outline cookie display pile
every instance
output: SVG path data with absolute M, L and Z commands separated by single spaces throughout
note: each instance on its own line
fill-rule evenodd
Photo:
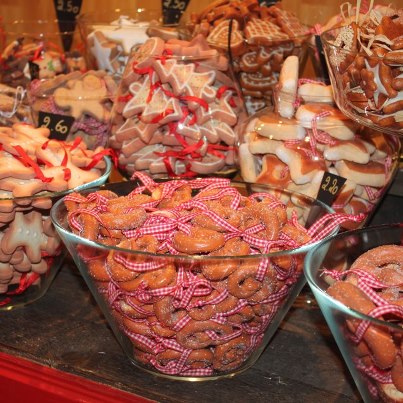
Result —
M 271 104 L 271 99 L 273 86 L 277 83 L 281 66 L 286 57 L 290 55 L 297 55 L 303 60 L 305 53 L 305 43 L 310 36 L 308 27 L 301 23 L 294 14 L 284 9 L 280 3 L 270 6 L 261 5 L 257 0 L 240 1 L 216 0 L 199 13 L 192 14 L 187 28 L 191 35 L 201 34 L 205 36 L 210 46 L 228 51 L 232 54 L 233 66 L 239 80 L 245 99 L 248 112 L 253 113 L 262 108 Z
M 88 150 L 82 142 L 68 143 L 49 140 L 49 129 L 37 128 L 24 124 L 16 124 L 11 127 L 0 127 L 0 306 L 13 304 L 13 295 L 20 295 L 32 285 L 40 287 L 49 274 L 53 261 L 61 252 L 61 242 L 54 229 L 49 216 L 49 212 L 56 197 L 69 189 L 73 189 L 95 181 L 105 174 L 104 150 L 100 149 L 94 151 Z
M 390 7 L 378 7 L 370 10 L 364 16 L 340 28 L 323 35 L 326 53 L 329 60 L 329 67 L 332 71 L 332 77 L 338 103 L 343 112 L 367 125 L 392 133 L 403 133 L 403 120 L 402 116 L 403 102 L 402 57 L 403 13 L 401 9 Z
M 237 143 L 237 126 L 246 115 L 236 82 L 230 75 L 228 58 L 209 46 L 202 34 L 189 41 L 173 39 L 166 41 L 158 37 L 149 38 L 145 43 L 134 50 L 123 75 L 116 98 L 113 111 L 110 146 L 119 153 L 119 165 L 123 173 L 129 176 L 136 171 L 144 171 L 153 175 L 174 176 L 188 176 L 205 175 L 235 172 L 235 147 Z
M 403 395 L 403 365 L 401 352 L 403 347 L 401 333 L 397 328 L 403 324 L 403 310 L 401 294 L 403 290 L 403 245 L 381 245 L 370 250 L 357 257 L 347 271 L 324 270 L 324 274 L 333 280 L 327 291 L 330 296 L 356 311 L 396 326 L 396 331 L 392 328 L 379 326 L 373 322 L 369 323 L 358 319 L 347 319 L 344 328 L 345 336 L 353 346 L 351 353 L 356 367 L 370 379 L 370 390 L 375 400 L 379 397 L 386 402 L 400 401 Z
M 303 225 L 310 208 L 309 202 L 302 200 L 299 205 L 291 208 L 267 188 L 260 187 L 258 192 L 248 194 L 245 187 L 240 187 L 223 178 L 212 178 L 156 182 L 141 172 L 134 174 L 141 181 L 138 186 L 128 182 L 129 195 L 121 196 L 108 189 L 89 194 L 73 193 L 64 198 L 67 220 L 64 230 L 60 232 L 74 253 L 77 262 L 88 282 L 95 285 L 102 297 L 107 310 L 130 341 L 133 350 L 128 353 L 141 365 L 167 375 L 180 376 L 209 376 L 222 373 L 230 373 L 242 367 L 261 346 L 267 328 L 293 293 L 293 288 L 300 278 L 304 253 L 299 247 L 319 240 L 331 232 L 344 219 L 324 211 L 324 215 L 308 228 Z M 100 248 L 89 245 L 82 238 L 105 246 Z M 71 232 L 81 237 L 73 237 Z M 264 255 L 278 251 L 273 255 Z
M 284 63 L 276 92 L 274 109 L 265 109 L 252 117 L 243 124 L 241 143 L 238 150 L 242 178 L 248 182 L 264 183 L 302 193 L 317 198 L 325 171 L 347 179 L 331 206 L 339 212 L 370 215 L 388 187 L 397 169 L 399 144 L 397 139 L 393 136 L 362 127 L 345 116 L 334 104 L 331 87 L 309 80 L 298 80 L 298 58 L 291 55 Z M 358 223 L 353 226 L 360 226 L 364 223 Z

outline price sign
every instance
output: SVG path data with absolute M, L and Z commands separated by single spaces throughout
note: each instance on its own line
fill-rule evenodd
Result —
M 71 128 L 74 122 L 74 117 L 44 112 L 39 112 L 38 125 L 40 127 L 47 127 L 50 131 L 50 138 L 60 140 L 65 140 L 70 131 Z
M 190 0 L 162 0 L 163 21 L 165 25 L 173 25 L 178 24 L 180 18 L 186 9 L 188 5 Z
M 59 29 L 62 34 L 62 39 L 63 46 L 65 51 L 69 51 L 72 45 L 73 39 L 72 31 L 74 32 L 76 25 L 76 18 L 79 14 L 81 9 L 82 0 L 54 0 L 54 5 L 58 21 Z M 65 32 L 70 32 L 67 34 L 63 34 Z
M 344 178 L 326 171 L 323 176 L 317 197 L 317 199 L 330 206 L 332 205 L 337 196 L 341 190 L 345 182 L 346 182 L 346 178 Z

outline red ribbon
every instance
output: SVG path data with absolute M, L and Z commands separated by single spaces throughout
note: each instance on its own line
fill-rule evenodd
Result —
M 53 177 L 47 178 L 49 177 L 45 177 L 39 166 L 27 155 L 21 146 L 17 145 L 12 147 L 17 151 L 23 162 L 27 164 L 32 167 L 36 175 L 36 177 L 35 178 L 47 183 L 52 181 Z

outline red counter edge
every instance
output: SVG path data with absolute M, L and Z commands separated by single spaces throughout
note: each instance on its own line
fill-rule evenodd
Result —
M 37 364 L 31 361 L 0 352 L 0 394 L 2 402 L 28 402 L 33 403 L 37 402 L 46 403 L 55 402 L 62 403 L 81 402 L 114 403 L 118 402 L 147 403 L 154 402 L 137 395 L 132 394 L 74 375 L 66 373 L 62 371 Z

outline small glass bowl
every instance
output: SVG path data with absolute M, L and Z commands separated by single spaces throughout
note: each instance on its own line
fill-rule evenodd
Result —
M 193 252 L 189 254 L 158 254 L 102 244 L 76 235 L 70 228 L 65 203 L 60 199 L 50 213 L 56 228 L 105 316 L 124 352 L 135 366 L 153 374 L 168 378 L 189 381 L 212 380 L 236 375 L 252 366 L 264 350 L 306 281 L 301 274 L 303 258 L 312 245 L 306 244 L 298 248 L 263 254 L 240 255 L 240 250 L 234 255 L 215 256 Z M 287 207 L 287 213 L 298 210 L 302 227 L 312 209 L 318 209 L 319 216 L 333 212 L 329 207 L 306 196 L 261 185 L 253 185 L 232 181 L 230 186 L 244 196 L 257 192 L 270 193 L 282 199 L 295 199 L 295 207 Z M 285 268 L 283 274 L 280 269 L 268 293 L 265 287 L 256 295 L 252 278 L 233 287 L 235 275 L 208 272 L 217 266 L 226 269 L 237 267 L 249 267 L 252 271 L 267 261 L 274 262 Z M 117 273 L 105 268 L 117 259 L 126 267 L 126 262 L 131 262 L 135 271 L 137 264 L 151 269 L 131 281 L 124 277 L 117 281 Z M 140 185 L 136 180 L 109 184 L 102 188 L 104 196 L 111 190 L 119 196 L 127 195 Z M 202 302 L 220 296 L 211 306 Z M 263 281 L 271 281 L 265 273 Z M 151 190 L 149 181 L 146 187 Z M 159 275 L 162 267 L 165 271 Z M 243 293 L 248 287 L 248 294 Z M 155 285 L 151 277 L 156 279 Z
M 42 20 L 16 20 L 11 22 L 0 22 L 0 28 L 4 34 L 4 40 L 0 45 L 0 82 L 13 87 L 21 86 L 25 88 L 34 79 L 47 79 L 55 76 L 73 71 L 86 71 L 86 66 L 82 52 L 80 38 L 75 28 L 76 21 Z M 59 22 L 67 28 L 60 32 Z
M 69 190 L 61 192 L 44 192 L 38 193 L 33 196 L 5 197 L 0 189 L 0 310 L 11 310 L 32 303 L 44 295 L 47 291 L 63 263 L 66 253 L 59 237 L 52 224 L 50 217 L 50 210 L 57 200 L 74 191 L 80 191 L 89 187 L 100 186 L 106 182 L 110 174 L 112 166 L 109 158 L 104 158 L 106 166 L 101 175 L 98 179 Z
M 345 116 L 335 105 L 329 87 L 315 83 L 306 82 L 299 86 L 297 95 L 276 88 L 274 96 L 274 107 L 263 109 L 241 123 L 239 133 L 238 162 L 242 179 L 248 182 L 279 186 L 317 198 L 322 185 L 328 190 L 330 183 L 321 183 L 326 172 L 347 180 L 336 188 L 341 191 L 329 202 L 336 212 L 355 215 L 364 213 L 365 219 L 359 222 L 348 222 L 341 225 L 345 229 L 354 229 L 365 225 L 382 199 L 399 169 L 400 142 L 397 137 L 387 133 L 382 133 L 363 126 Z M 324 91 L 327 95 L 302 91 L 304 84 L 316 86 L 316 93 Z M 380 174 L 378 183 L 375 182 L 375 171 Z
M 163 26 L 161 9 L 134 7 L 128 10 L 118 8 L 110 10 L 102 10 L 89 12 L 80 14 L 77 20 L 82 40 L 85 45 L 85 53 L 88 66 L 92 69 L 97 69 L 105 70 L 113 74 L 122 75 L 132 47 L 136 44 L 145 42 L 151 35 L 152 29 Z
M 336 280 L 337 276 L 341 276 L 342 281 L 345 277 L 341 274 L 350 269 L 354 261 L 365 252 L 376 247 L 388 245 L 402 245 L 403 233 L 403 223 L 370 227 L 354 231 L 345 232 L 328 238 L 310 250 L 306 257 L 304 265 L 304 273 L 323 314 L 362 397 L 366 403 L 382 401 L 389 402 L 402 400 L 403 392 L 397 390 L 391 377 L 391 369 L 395 364 L 379 361 L 379 354 L 384 354 L 387 359 L 393 361 L 387 353 L 388 348 L 395 346 L 397 352 L 402 346 L 403 334 L 402 321 L 403 317 L 400 304 L 400 317 L 384 312 L 383 319 L 370 316 L 348 306 L 328 294 L 327 290 Z M 357 328 L 365 324 L 369 326 L 363 336 L 357 338 Z M 375 338 L 373 344 L 369 341 L 374 332 Z M 395 289 L 395 294 L 399 295 L 398 285 Z M 373 290 L 371 286 L 367 284 L 372 290 L 372 294 L 380 289 Z M 400 303 L 401 298 L 402 284 L 400 284 Z M 350 295 L 350 302 L 355 297 Z M 385 368 L 380 368 L 381 363 Z M 354 269 L 360 269 L 359 265 Z M 376 272 L 370 272 L 375 276 Z
M 393 83 L 403 68 L 403 64 L 398 61 L 389 61 L 385 65 L 384 60 L 387 56 L 379 57 L 374 54 L 370 56 L 363 51 L 350 51 L 334 44 L 342 28 L 336 28 L 324 32 L 321 36 L 328 67 L 330 79 L 334 90 L 335 99 L 338 106 L 345 115 L 361 124 L 382 132 L 397 135 L 403 135 L 403 109 L 401 105 L 403 94 L 403 90 L 396 90 Z M 378 67 L 381 63 L 389 72 L 380 72 Z M 386 77 L 388 81 L 384 80 L 384 74 L 391 74 Z
M 52 124 L 46 123 L 46 115 L 49 122 L 53 119 L 55 132 L 58 139 L 72 141 L 79 136 L 89 149 L 93 150 L 100 146 L 105 147 L 108 141 L 111 120 L 111 112 L 117 89 L 117 78 L 110 75 L 103 71 L 90 70 L 84 73 L 77 71 L 45 80 L 35 80 L 30 83 L 27 89 L 27 96 L 31 111 L 32 119 L 35 124 L 51 128 Z M 66 126 L 58 130 L 58 123 L 62 121 L 61 126 Z M 71 119 L 68 126 L 67 121 L 64 117 Z
M 206 176 L 213 174 L 228 177 L 235 176 L 237 170 L 235 162 L 235 146 L 238 140 L 237 133 L 238 124 L 247 116 L 241 92 L 232 71 L 227 55 L 209 47 L 206 41 L 200 37 L 194 41 L 182 41 L 180 45 L 157 38 L 151 38 L 143 44 L 134 47 L 120 82 L 112 113 L 112 124 L 109 146 L 117 152 L 120 172 L 129 179 L 135 171 L 142 171 L 154 177 L 164 178 Z M 154 82 L 150 85 L 150 76 Z

